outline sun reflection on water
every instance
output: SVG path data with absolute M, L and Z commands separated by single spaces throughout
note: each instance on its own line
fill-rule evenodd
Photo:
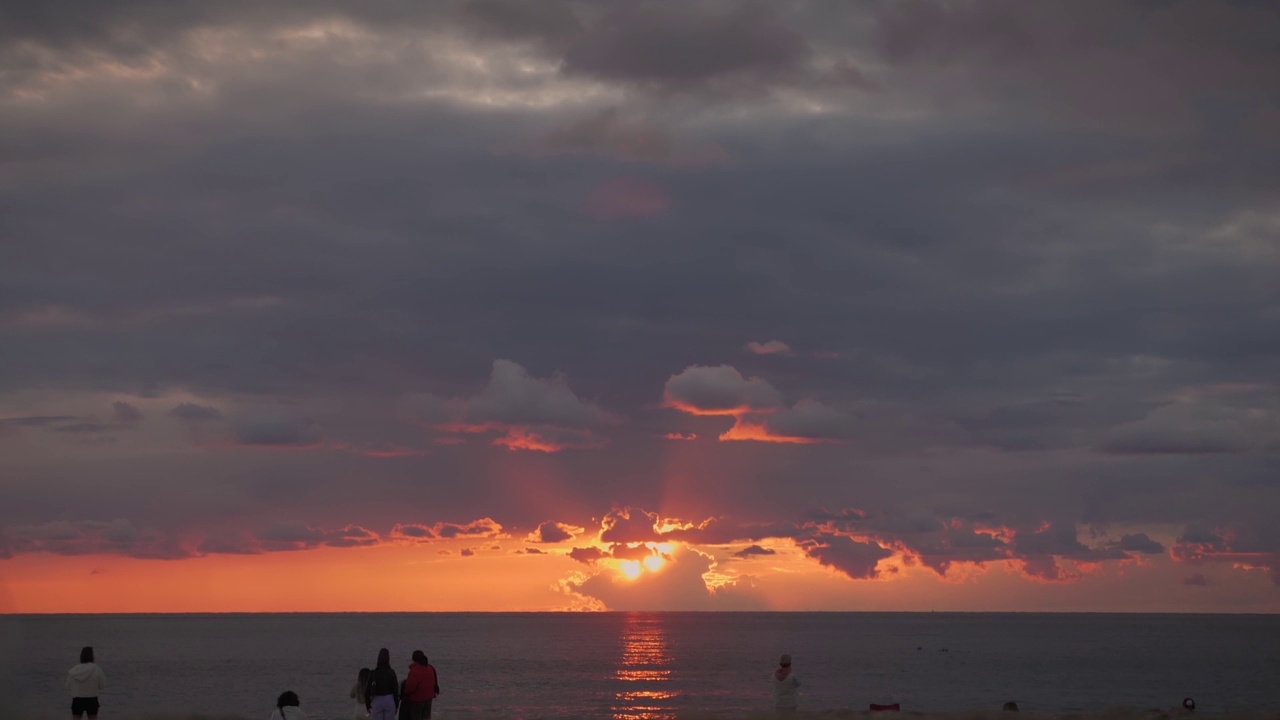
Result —
M 626 615 L 621 635 L 622 656 L 614 677 L 625 685 L 615 693 L 613 717 L 618 720 L 664 720 L 675 717 L 672 700 L 678 697 L 680 692 L 662 686 L 671 680 L 671 658 L 668 654 L 666 633 L 661 617 L 634 613 Z

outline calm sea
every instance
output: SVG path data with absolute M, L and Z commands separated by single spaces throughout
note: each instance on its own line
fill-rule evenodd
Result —
M 1094 711 L 1118 705 L 1168 709 L 1190 695 L 1204 712 L 1280 709 L 1280 616 L 1034 614 L 685 613 L 608 613 L 600 614 L 388 614 L 17 616 L 0 617 L 2 717 L 64 716 L 68 702 L 62 682 L 82 645 L 93 645 L 110 684 L 102 698 L 104 720 L 152 715 L 229 715 L 266 719 L 280 691 L 295 690 L 311 718 L 351 718 L 348 692 L 360 667 L 372 665 L 379 647 L 390 648 L 395 669 L 402 674 L 412 650 L 423 649 L 438 668 L 443 695 L 437 702 L 440 718 L 660 717 L 757 715 L 771 707 L 770 675 L 781 652 L 792 653 L 802 689 L 805 710 L 865 709 L 869 703 L 901 703 L 904 710 L 939 712 L 995 708 L 1013 699 L 1025 710 L 1045 712 Z

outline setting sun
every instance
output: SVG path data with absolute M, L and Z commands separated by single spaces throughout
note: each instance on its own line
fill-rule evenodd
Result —
M 620 569 L 624 576 L 630 579 L 636 579 L 641 574 L 642 570 L 640 561 L 636 560 L 625 560 L 620 563 Z
M 645 558 L 643 561 L 643 565 L 649 570 L 655 572 L 662 568 L 665 562 L 664 558 L 660 556 L 655 555 Z

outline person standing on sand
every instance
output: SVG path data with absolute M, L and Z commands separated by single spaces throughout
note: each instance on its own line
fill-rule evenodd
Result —
M 90 720 L 95 720 L 99 711 L 99 692 L 105 688 L 105 675 L 99 666 L 94 661 L 93 647 L 87 646 L 80 651 L 80 663 L 70 668 L 66 682 L 72 696 L 71 715 L 77 719 L 86 714 Z
M 411 665 L 404 689 L 404 702 L 409 704 L 409 720 L 427 720 L 431 719 L 433 699 L 439 694 L 438 678 L 435 668 L 429 664 L 427 656 L 420 650 L 415 650 L 412 655 L 413 664 Z
M 773 680 L 775 695 L 775 709 L 779 712 L 789 713 L 795 711 L 798 706 L 798 690 L 800 682 L 792 670 L 792 662 L 790 654 L 782 654 L 779 661 L 779 668 L 774 672 Z
M 369 717 L 368 702 L 366 696 L 366 690 L 371 672 L 368 667 L 359 670 L 356 682 L 350 691 L 349 696 L 354 700 L 353 715 L 353 720 L 364 720 Z
M 383 647 L 379 652 L 376 665 L 370 674 L 366 690 L 366 702 L 373 720 L 395 720 L 398 696 L 399 682 L 395 673 L 390 664 L 389 650 Z

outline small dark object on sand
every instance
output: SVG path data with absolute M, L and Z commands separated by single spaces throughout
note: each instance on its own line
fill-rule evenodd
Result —
M 880 704 L 872 703 L 870 706 L 870 711 L 875 712 L 900 712 L 900 703 L 886 704 Z
M 1188 697 L 1183 699 L 1182 706 L 1183 709 L 1189 712 L 1193 712 L 1196 706 L 1195 702 L 1192 698 Z
M 1002 711 L 1018 712 L 1019 708 L 1016 702 L 1012 701 L 1007 701 L 1002 707 Z

